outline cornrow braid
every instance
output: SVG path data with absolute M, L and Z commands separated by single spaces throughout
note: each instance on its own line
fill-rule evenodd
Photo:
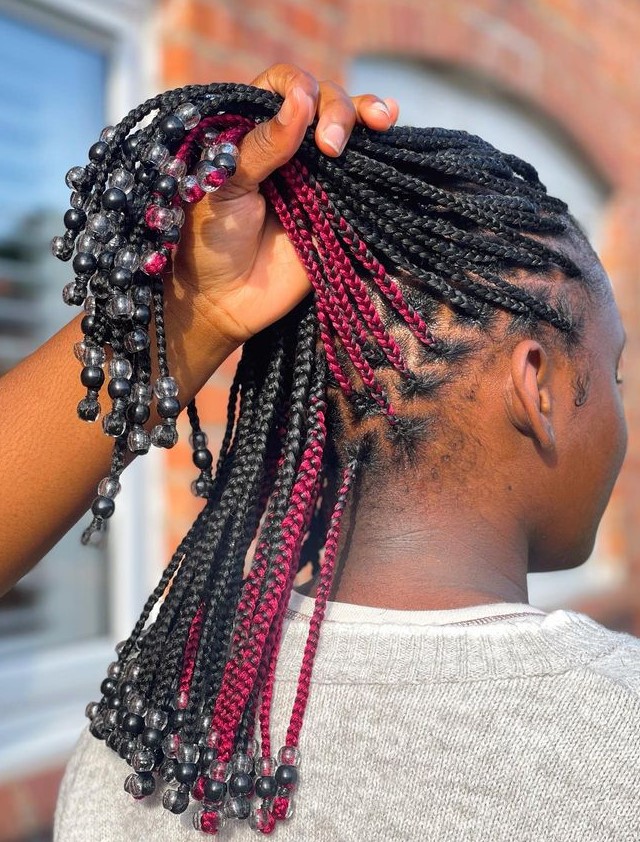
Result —
M 266 835 L 291 815 L 300 759 L 299 743 L 322 622 L 337 566 L 342 521 L 358 474 L 384 440 L 411 460 L 430 420 L 409 407 L 419 398 L 434 398 L 452 379 L 494 317 L 505 313 L 513 325 L 548 325 L 567 338 L 575 335 L 576 323 L 549 277 L 583 279 L 579 268 L 552 240 L 576 228 L 563 202 L 548 195 L 532 166 L 465 132 L 441 129 L 394 128 L 379 134 L 356 125 L 344 154 L 333 160 L 319 153 L 310 127 L 296 156 L 262 184 L 263 194 L 293 244 L 313 290 L 293 311 L 245 343 L 229 394 L 225 431 L 215 464 L 194 400 L 187 407 L 196 476 L 191 489 L 205 504 L 152 592 L 129 638 L 119 644 L 101 687 L 101 698 L 87 706 L 91 732 L 132 767 L 123 786 L 136 799 L 148 796 L 161 782 L 163 807 L 178 815 L 195 803 L 194 827 L 215 835 L 228 819 L 247 820 L 253 829 Z M 213 84 L 185 87 L 156 96 L 129 113 L 116 127 L 107 127 L 89 151 L 89 164 L 72 168 L 65 179 L 72 192 L 65 233 L 51 241 L 55 256 L 73 261 L 74 277 L 62 291 L 66 303 L 84 306 L 83 339 L 75 346 L 86 394 L 77 406 L 80 419 L 93 422 L 101 415 L 104 432 L 114 439 L 111 470 L 99 485 L 84 541 L 105 527 L 114 510 L 127 450 L 144 455 L 151 447 L 172 448 L 178 440 L 179 390 L 169 368 L 163 307 L 166 278 L 188 206 L 233 179 L 244 134 L 279 111 L 281 97 L 247 85 Z M 271 742 L 271 713 L 277 661 L 285 628 L 285 614 L 296 574 L 309 561 L 320 579 L 285 742 L 274 755 Z M 444 311 L 461 318 L 467 332 L 461 337 L 442 328 Z M 516 280 L 522 274 L 545 278 L 535 291 Z M 149 433 L 146 427 L 153 401 L 161 420 Z M 417 364 L 395 329 L 413 338 Z M 100 395 L 107 379 L 109 409 L 103 413 Z

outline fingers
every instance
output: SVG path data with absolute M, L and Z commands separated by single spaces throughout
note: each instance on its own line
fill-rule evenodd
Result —
M 370 94 L 350 98 L 342 87 L 331 81 L 318 82 L 314 77 L 294 65 L 278 64 L 267 69 L 251 83 L 256 86 L 280 94 L 284 99 L 281 109 L 275 117 L 260 124 L 245 137 L 241 144 L 241 154 L 237 171 L 232 184 L 224 192 L 234 194 L 255 190 L 264 179 L 294 156 L 303 140 L 306 130 L 318 114 L 318 122 L 315 133 L 316 143 L 322 152 L 332 157 L 340 156 L 356 122 L 374 130 L 385 131 L 397 121 L 399 109 L 394 99 L 382 99 Z

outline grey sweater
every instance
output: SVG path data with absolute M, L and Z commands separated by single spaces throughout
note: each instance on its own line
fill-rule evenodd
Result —
M 294 816 L 277 824 L 272 838 L 280 842 L 541 842 L 640 841 L 640 639 L 610 631 L 580 613 L 560 610 L 545 614 L 523 604 L 503 604 L 440 612 L 405 612 L 330 603 L 321 633 L 301 742 L 300 782 L 294 797 Z M 191 827 L 191 810 L 178 817 L 160 807 L 158 794 L 137 803 L 122 789 L 129 766 L 85 731 L 81 736 L 63 780 L 56 813 L 55 842 L 190 842 L 204 837 Z M 272 743 L 275 750 L 284 742 L 313 600 L 293 593 L 277 669 L 272 718 Z M 217 838 L 235 840 L 258 838 L 245 822 L 228 822 Z

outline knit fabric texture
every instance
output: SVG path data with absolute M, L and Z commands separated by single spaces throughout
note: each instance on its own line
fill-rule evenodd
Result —
M 496 604 L 455 610 L 411 612 L 329 603 L 320 637 L 305 720 L 300 739 L 301 765 L 292 818 L 278 823 L 272 838 L 278 842 L 525 842 L 637 842 L 640 838 L 640 638 L 610 631 L 581 613 L 558 609 L 547 614 L 524 604 Z M 159 804 L 163 787 L 141 802 L 135 802 L 122 788 L 129 766 L 84 730 L 66 770 L 58 800 L 54 842 L 193 842 L 201 836 L 191 825 L 191 811 L 174 817 Z M 283 743 L 314 600 L 293 593 L 277 668 L 272 717 L 272 743 L 276 749 Z M 219 839 L 256 839 L 247 822 L 232 821 L 220 832 Z

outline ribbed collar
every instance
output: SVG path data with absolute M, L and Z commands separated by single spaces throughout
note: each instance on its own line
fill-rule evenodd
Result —
M 546 614 L 526 604 L 509 603 L 450 611 L 426 612 L 389 611 L 388 621 L 365 619 L 367 612 L 384 610 L 358 606 L 348 619 L 336 617 L 334 606 L 345 604 L 329 602 L 326 621 L 322 622 L 313 673 L 313 682 L 327 684 L 368 684 L 481 681 L 560 673 L 583 666 L 612 652 L 628 636 L 608 630 L 582 613 L 559 609 Z M 294 593 L 285 621 L 285 629 L 275 678 L 284 681 L 297 681 L 304 647 L 309 628 L 308 621 L 314 600 Z M 431 622 L 412 622 L 409 614 L 431 615 Z M 493 621 L 457 625 L 491 616 Z M 522 613 L 530 616 L 508 616 Z

